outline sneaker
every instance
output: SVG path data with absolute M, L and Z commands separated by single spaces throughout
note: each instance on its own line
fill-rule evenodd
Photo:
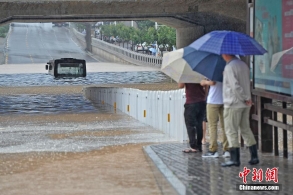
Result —
M 222 156 L 225 158 L 229 158 L 230 156 L 230 152 L 226 151 L 224 151 Z
M 205 154 L 201 156 L 203 157 L 209 157 L 218 158 L 219 156 L 218 152 L 212 152 L 210 151 Z

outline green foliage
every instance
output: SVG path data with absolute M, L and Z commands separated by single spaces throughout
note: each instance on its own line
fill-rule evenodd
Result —
M 5 38 L 9 30 L 9 24 L 1 26 L 0 27 L 0 37 Z
M 119 35 L 118 35 L 122 40 L 127 42 L 131 40 L 131 34 L 132 30 L 131 28 L 124 25 L 122 25 L 119 32 Z
M 153 27 L 155 26 L 155 22 L 147 20 L 145 21 L 136 21 L 137 24 L 139 29 L 141 30 L 145 29 L 144 30 L 150 29 L 148 28 Z
M 110 25 L 104 25 L 102 26 L 101 27 L 101 31 L 103 35 L 108 36 L 113 36 L 112 31 L 112 26 Z
M 135 28 L 126 26 L 124 24 L 120 23 L 116 25 L 102 25 L 101 27 L 101 31 L 102 35 L 109 37 L 113 36 L 116 37 L 118 36 L 123 42 L 127 42 L 131 41 L 133 45 L 145 42 L 148 44 L 150 44 L 156 41 L 157 41 L 158 45 L 163 45 L 164 47 L 167 45 L 169 46 L 168 50 L 170 50 L 174 44 L 175 46 L 176 44 L 176 32 L 173 28 L 165 26 L 160 26 L 158 30 L 155 29 L 153 24 L 148 27 L 149 23 L 150 24 L 147 20 L 144 24 L 141 20 L 141 23 L 145 25 L 140 29 Z
M 145 38 L 145 42 L 149 44 L 153 43 L 154 41 L 158 39 L 158 36 L 157 31 L 154 27 L 150 27 L 149 29 L 148 27 Z
M 81 30 L 86 29 L 86 24 L 84 23 L 79 22 L 75 22 L 74 24 L 77 28 L 78 31 L 83 31 Z
M 176 33 L 175 29 L 171 28 L 172 27 L 163 26 L 159 28 L 157 32 L 158 34 L 158 45 L 163 45 L 165 47 L 167 45 L 169 46 L 168 50 L 170 50 L 173 45 L 176 45 Z

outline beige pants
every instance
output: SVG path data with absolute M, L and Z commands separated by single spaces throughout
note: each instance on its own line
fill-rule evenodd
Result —
M 210 139 L 209 142 L 209 151 L 213 152 L 217 151 L 218 147 L 217 138 L 218 121 L 220 121 L 221 128 L 223 132 L 223 138 L 222 142 L 223 146 L 223 151 L 227 151 L 228 149 L 228 143 L 224 127 L 223 110 L 223 105 L 215 104 L 207 104 L 207 118 L 208 122 Z
M 229 145 L 230 148 L 234 147 L 238 148 L 240 147 L 239 140 L 238 129 L 240 129 L 240 132 L 243 138 L 245 143 L 248 147 L 256 144 L 256 141 L 252 132 L 250 128 L 249 119 L 250 107 L 245 107 L 247 108 L 225 108 L 224 111 L 224 117 L 225 129 Z

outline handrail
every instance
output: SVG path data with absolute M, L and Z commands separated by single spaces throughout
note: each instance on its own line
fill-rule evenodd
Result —
M 148 66 L 152 66 L 156 67 L 161 68 L 162 61 L 162 57 L 158 57 L 139 53 L 130 50 L 116 45 L 111 44 L 101 40 L 94 38 L 92 38 L 92 47 L 95 47 L 103 50 L 131 63 L 138 65 Z M 81 41 L 85 42 L 85 35 L 79 32 L 75 29 L 73 28 L 74 33 L 77 38 Z

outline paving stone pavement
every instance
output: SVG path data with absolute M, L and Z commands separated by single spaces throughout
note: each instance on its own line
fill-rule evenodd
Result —
M 181 151 L 187 147 L 187 143 L 168 143 L 166 144 L 161 144 L 144 147 L 144 151 L 156 168 L 165 178 L 169 182 L 162 182 L 162 178 L 156 180 L 163 194 L 202 195 L 233 194 L 237 195 L 256 194 L 291 194 L 293 189 L 292 180 L 293 166 L 292 158 L 286 159 L 269 154 L 259 153 L 260 164 L 256 165 L 249 165 L 248 162 L 250 156 L 248 148 L 241 148 L 241 165 L 238 167 L 221 167 L 221 163 L 230 158 L 223 159 L 223 157 L 215 158 L 201 158 L 202 153 L 192 153 L 186 154 Z M 243 178 L 239 178 L 239 173 L 244 171 L 245 167 L 251 170 L 247 177 L 247 184 L 280 184 L 281 191 L 240 191 L 236 190 L 236 184 L 243 184 Z M 278 183 L 271 181 L 266 181 L 266 173 L 267 169 L 271 170 L 274 168 L 278 168 L 278 172 L 276 175 L 278 178 Z M 253 168 L 263 171 L 263 177 L 261 182 L 257 181 L 252 181 L 253 173 Z M 169 188 L 166 186 L 170 184 L 176 191 L 171 193 Z M 207 151 L 207 146 L 203 151 L 203 152 Z M 223 154 L 220 150 L 218 154 Z

